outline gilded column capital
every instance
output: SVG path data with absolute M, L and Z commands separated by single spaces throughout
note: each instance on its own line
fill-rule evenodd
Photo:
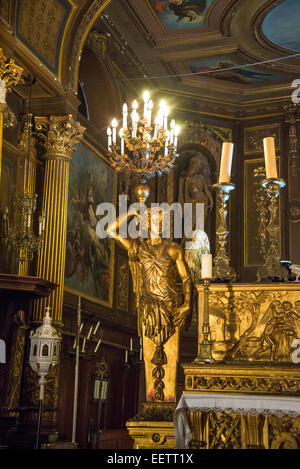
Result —
M 23 69 L 15 64 L 14 59 L 6 57 L 3 52 L 2 48 L 0 48 L 0 104 L 5 103 L 5 98 L 6 92 L 10 91 L 10 86 L 18 84 L 19 80 L 20 81 Z
M 59 159 L 70 160 L 72 152 L 75 150 L 75 146 L 81 139 L 85 130 L 85 127 L 81 126 L 79 122 L 74 120 L 71 114 L 66 116 L 58 116 L 40 117 L 38 116 L 34 118 L 34 127 L 41 142 L 42 142 L 45 152 L 44 157 L 47 159 Z

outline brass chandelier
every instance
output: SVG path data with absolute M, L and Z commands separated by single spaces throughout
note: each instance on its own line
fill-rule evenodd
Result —
M 131 122 L 128 126 L 128 107 L 126 103 L 123 106 L 123 125 L 119 132 L 119 137 L 117 142 L 117 133 L 118 123 L 117 119 L 113 119 L 111 125 L 107 130 L 108 142 L 108 155 L 113 167 L 117 172 L 134 173 L 138 176 L 142 182 L 152 177 L 156 174 L 160 176 L 169 172 L 174 166 L 174 162 L 177 155 L 177 147 L 179 131 L 179 126 L 175 125 L 175 120 L 171 120 L 169 129 L 168 124 L 169 109 L 164 100 L 160 102 L 159 110 L 153 123 L 152 118 L 154 106 L 149 94 L 146 90 L 143 95 L 144 102 L 143 113 L 141 117 L 137 111 L 139 104 L 135 99 L 132 104 Z
M 39 250 L 43 243 L 45 238 L 45 224 L 46 218 L 44 212 L 43 216 L 39 216 L 39 232 L 38 237 L 34 232 L 33 223 L 36 210 L 37 194 L 32 197 L 29 195 L 27 190 L 25 188 L 23 196 L 18 197 L 15 204 L 16 212 L 16 224 L 13 230 L 9 226 L 5 235 L 8 246 L 12 248 L 17 254 L 17 258 L 19 262 L 32 261 L 35 253 Z

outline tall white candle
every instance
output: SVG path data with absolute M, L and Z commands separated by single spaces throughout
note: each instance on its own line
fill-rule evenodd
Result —
M 125 363 L 128 363 L 128 351 L 126 348 L 125 353 Z
M 264 149 L 265 162 L 266 172 L 266 177 L 267 179 L 274 178 L 278 178 L 276 159 L 275 142 L 273 137 L 268 137 L 263 139 Z
M 113 143 L 116 144 L 116 139 L 117 131 L 116 133 L 117 125 L 118 124 L 116 119 L 114 118 L 112 121 L 112 125 L 113 129 L 112 138 Z
M 212 278 L 212 254 L 208 253 L 204 254 L 203 254 L 201 258 L 201 277 L 204 278 Z
M 168 130 L 167 133 L 165 144 L 165 156 L 167 156 L 169 151 L 168 147 L 169 143 L 169 135 L 170 137 L 169 132 Z
M 175 124 L 175 120 L 172 120 L 170 124 L 170 144 L 173 144 L 174 138 Z
M 131 337 L 130 339 L 130 351 L 134 350 L 133 349 L 133 341 Z
M 148 103 L 147 119 L 147 123 L 150 128 L 151 125 L 151 119 L 152 115 L 153 103 L 151 99 Z
M 180 128 L 177 124 L 175 127 L 174 134 L 175 135 L 174 140 L 174 144 L 175 150 L 177 149 L 178 141 L 178 137 L 180 132 Z
M 144 103 L 144 116 L 143 114 L 144 119 L 148 119 L 147 118 L 148 102 L 150 97 L 150 95 L 148 91 L 145 91 L 143 95 Z
M 126 103 L 124 103 L 123 108 L 123 128 L 126 129 L 127 129 L 127 120 L 128 112 L 128 108 Z
M 167 130 L 168 126 L 168 121 L 169 109 L 166 105 L 165 107 L 164 110 L 164 129 Z
M 108 149 L 109 151 L 112 144 L 112 139 L 111 134 L 112 136 L 111 128 L 109 127 L 107 128 L 108 144 Z
M 223 144 L 220 170 L 219 179 L 219 183 L 225 183 L 229 184 L 230 183 L 230 179 L 232 163 L 233 152 L 234 144 L 230 142 L 224 142 Z

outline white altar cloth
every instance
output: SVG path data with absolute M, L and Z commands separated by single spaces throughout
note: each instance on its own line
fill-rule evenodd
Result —
M 233 412 L 241 414 L 247 414 L 256 415 L 260 414 L 269 416 L 274 415 L 281 417 L 286 416 L 295 417 L 300 415 L 300 397 L 257 395 L 246 395 L 214 393 L 206 394 L 184 393 L 181 397 L 174 413 L 174 424 L 176 443 L 176 449 L 188 449 L 192 436 L 191 430 L 189 426 L 186 410 L 200 410 L 204 412 L 214 411 L 215 412 Z

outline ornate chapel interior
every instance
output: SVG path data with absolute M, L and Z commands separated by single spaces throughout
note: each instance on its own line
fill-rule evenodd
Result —
M 297 352 L 300 342 L 300 205 L 299 111 L 300 61 L 300 0 L 0 0 L 0 448 L 95 449 L 300 449 L 300 359 Z M 109 202 L 119 209 L 119 195 L 127 196 L 128 204 L 144 201 L 149 209 L 152 203 L 204 204 L 205 236 L 193 239 L 197 246 L 187 253 L 184 239 L 172 238 L 157 244 L 148 240 L 123 240 L 99 236 L 100 204 Z M 222 178 L 222 160 L 233 149 L 231 172 Z M 155 118 L 161 100 L 161 113 Z

